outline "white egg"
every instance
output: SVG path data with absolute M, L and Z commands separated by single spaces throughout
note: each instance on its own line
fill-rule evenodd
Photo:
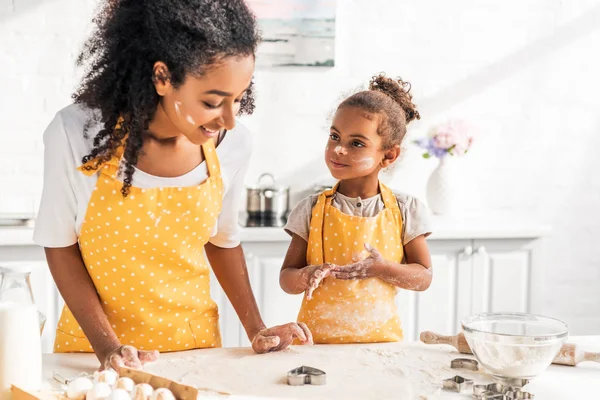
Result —
M 135 384 L 133 380 L 127 377 L 123 377 L 118 379 L 115 387 L 118 389 L 122 389 L 128 392 L 132 392 L 134 388 Z
M 175 400 L 174 396 L 170 390 L 165 388 L 159 388 L 153 392 L 151 400 Z
M 153 392 L 153 388 L 149 384 L 144 383 L 136 385 L 133 394 L 133 399 L 136 400 L 147 400 L 152 396 Z
M 110 386 L 112 387 L 116 382 L 118 378 L 118 374 L 114 370 L 110 369 L 108 369 L 99 372 L 96 378 L 96 382 L 101 383 L 106 383 Z
M 106 382 L 100 382 L 95 384 L 87 394 L 86 396 L 86 400 L 108 400 L 112 392 L 111 388 Z
M 112 400 L 131 400 L 131 398 L 129 392 L 125 390 L 121 389 L 117 389 L 113 390 L 109 398 L 107 399 Z
M 80 377 L 75 379 L 68 383 L 67 397 L 70 399 L 81 400 L 85 399 L 86 395 L 91 389 L 93 386 L 93 382 L 89 379 L 84 377 Z

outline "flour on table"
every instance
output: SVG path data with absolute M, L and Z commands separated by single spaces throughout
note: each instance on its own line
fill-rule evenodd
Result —
M 449 351 L 447 347 L 427 346 L 420 344 L 385 343 L 379 344 L 295 346 L 286 351 L 259 355 L 253 353 L 251 349 L 209 349 L 192 351 L 185 353 L 162 354 L 160 360 L 145 367 L 147 371 L 188 385 L 206 389 L 202 391 L 199 398 L 215 398 L 219 391 L 241 396 L 257 396 L 276 399 L 328 400 L 345 399 L 409 400 L 436 399 L 443 380 L 456 374 L 450 367 L 450 361 L 459 355 L 455 352 Z M 286 372 L 303 365 L 309 366 L 324 370 L 327 374 L 327 384 L 323 386 L 305 386 L 295 387 L 286 385 Z M 481 380 L 481 373 L 471 373 L 464 376 Z

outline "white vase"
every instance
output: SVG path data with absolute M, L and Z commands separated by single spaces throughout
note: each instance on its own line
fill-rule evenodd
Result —
M 457 208 L 458 196 L 459 192 L 456 167 L 452 156 L 447 155 L 439 159 L 439 164 L 432 173 L 429 178 L 426 191 L 428 205 L 430 209 L 434 214 L 445 215 L 453 213 Z

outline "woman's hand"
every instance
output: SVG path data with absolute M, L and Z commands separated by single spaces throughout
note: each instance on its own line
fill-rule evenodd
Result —
M 295 339 L 299 339 L 302 344 L 313 344 L 313 340 L 311 332 L 304 323 L 289 323 L 283 325 L 267 328 L 260 331 L 254 338 L 252 342 L 252 347 L 255 352 L 260 354 L 268 352 L 279 351 L 285 349 L 290 346 Z
M 158 360 L 159 352 L 155 350 L 149 351 L 139 350 L 132 346 L 127 345 L 125 346 L 121 346 L 111 352 L 107 355 L 101 358 L 103 360 L 102 369 L 113 369 L 118 372 L 122 366 L 135 369 L 141 369 L 144 364 Z

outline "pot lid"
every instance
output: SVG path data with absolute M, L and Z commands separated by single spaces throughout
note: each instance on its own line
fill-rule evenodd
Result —
M 257 182 L 253 185 L 248 187 L 248 189 L 261 190 L 282 191 L 286 191 L 290 188 L 281 185 L 277 185 L 276 181 L 273 175 L 269 173 L 263 173 L 257 180 Z

